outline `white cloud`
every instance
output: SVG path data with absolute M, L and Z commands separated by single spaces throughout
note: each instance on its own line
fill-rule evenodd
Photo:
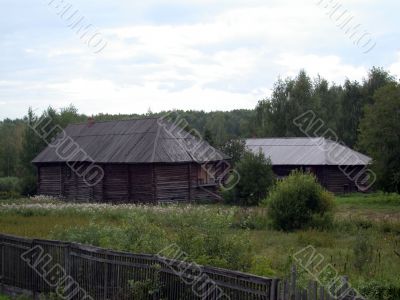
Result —
M 121 86 L 106 80 L 96 80 L 76 79 L 68 82 L 57 84 L 50 84 L 47 88 L 52 90 L 55 93 L 62 93 L 69 99 L 74 99 L 73 103 L 77 105 L 83 112 L 88 114 L 101 112 L 118 113 L 145 113 L 149 107 L 153 110 L 169 110 L 174 108 L 204 110 L 222 110 L 246 107 L 253 105 L 255 95 L 250 93 L 246 94 L 233 93 L 204 88 L 195 85 L 178 92 L 163 90 L 156 84 L 149 81 L 144 86 L 134 85 L 129 85 Z M 64 102 L 62 101 L 54 105 L 61 107 L 67 105 L 68 101 Z
M 397 60 L 389 66 L 389 70 L 391 73 L 399 78 L 400 78 L 400 51 L 398 52 L 397 53 Z
M 323 56 L 319 56 L 314 54 L 304 55 L 298 55 L 291 53 L 284 53 L 286 54 L 281 54 L 276 62 L 285 68 L 282 69 L 285 70 L 283 74 L 285 76 L 294 76 L 298 74 L 299 70 L 305 69 L 309 75 L 314 76 L 321 75 L 322 77 L 339 84 L 343 82 L 347 78 L 360 81 L 367 73 L 367 69 L 362 66 L 355 66 L 343 63 L 341 58 L 335 55 Z
M 295 76 L 302 67 L 312 76 L 319 74 L 331 81 L 342 83 L 345 77 L 358 80 L 365 76 L 368 68 L 376 64 L 377 59 L 388 57 L 375 51 L 363 60 L 362 54 L 314 1 L 270 0 L 232 1 L 190 0 L 151 0 L 144 2 L 119 2 L 113 6 L 120 11 L 99 11 L 105 4 L 101 1 L 95 5 L 86 2 L 86 11 L 92 10 L 93 14 L 91 18 L 109 43 L 101 54 L 95 55 L 69 30 L 65 28 L 48 37 L 40 28 L 32 28 L 41 41 L 18 39 L 14 32 L 7 33 L 7 42 L 3 48 L 7 50 L 0 65 L 0 101 L 18 103 L 11 108 L 4 105 L 0 111 L 0 118 L 8 116 L 22 116 L 30 105 L 42 108 L 52 105 L 59 107 L 74 103 L 83 113 L 110 112 L 146 112 L 149 106 L 154 111 L 175 108 L 185 109 L 226 110 L 237 108 L 253 108 L 259 99 L 263 98 L 268 94 L 278 76 Z M 183 5 L 197 16 L 193 20 L 187 18 L 180 22 L 157 21 L 156 17 L 147 18 L 146 14 L 159 5 Z M 355 14 L 359 12 L 364 21 L 368 16 L 382 28 L 383 20 L 372 18 L 375 14 L 364 7 L 382 7 L 377 0 L 366 3 L 359 0 L 350 0 L 346 4 Z M 121 7 L 140 15 L 142 19 L 129 18 L 119 21 Z M 20 41 L 25 58 L 16 57 L 11 46 L 14 41 Z M 390 68 L 400 75 L 400 52 L 397 60 Z M 106 23 L 102 24 L 96 16 L 107 15 Z M 196 8 L 201 8 L 202 14 L 196 15 Z M 61 21 L 54 17 L 55 22 Z

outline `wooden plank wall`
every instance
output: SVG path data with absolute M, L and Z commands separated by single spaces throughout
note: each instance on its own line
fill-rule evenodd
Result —
M 163 165 L 155 165 L 156 196 L 158 202 L 172 201 L 176 202 L 178 201 L 185 202 L 189 201 L 189 165 L 187 164 Z
M 62 177 L 61 173 L 62 171 L 60 165 L 50 165 L 46 166 L 40 166 L 38 170 L 38 174 L 39 192 L 47 195 L 56 197 L 60 196 L 62 192 L 61 190 L 62 182 L 61 183 Z
M 313 168 L 320 184 L 324 186 L 327 190 L 333 193 L 338 194 L 349 193 L 359 191 L 354 181 L 348 178 L 342 171 L 338 166 L 315 166 Z M 307 166 L 302 166 L 298 167 L 294 166 L 273 166 L 274 173 L 280 176 L 285 176 L 289 175 L 292 170 L 297 169 L 305 169 Z M 356 167 L 351 167 L 347 170 L 352 170 L 352 174 L 354 175 L 364 167 L 362 166 L 354 166 Z
M 40 166 L 38 170 L 39 176 L 39 188 L 40 194 L 48 195 L 57 197 L 61 195 L 68 201 L 90 202 L 125 203 L 145 203 L 168 202 L 186 202 L 194 200 L 219 200 L 215 195 L 217 189 L 212 186 L 201 188 L 198 187 L 198 171 L 201 165 L 195 163 L 191 164 L 138 164 L 134 165 L 122 164 L 103 165 L 104 177 L 96 186 L 90 186 L 86 184 L 84 177 L 77 174 L 68 165 L 54 165 Z M 77 164 L 73 167 L 83 170 L 90 165 L 87 163 L 83 164 Z
M 340 170 L 338 166 L 326 166 L 323 171 L 324 180 L 326 188 L 333 193 L 338 194 L 356 192 L 358 189 L 356 185 L 355 181 L 351 180 L 351 175 L 356 175 L 358 171 L 362 169 L 362 167 L 352 167 L 345 171 L 351 172 L 350 179 Z
M 106 165 L 104 168 L 105 173 L 103 181 L 104 187 L 103 185 L 104 195 L 104 199 L 106 202 L 117 203 L 121 203 L 129 201 L 129 190 L 128 186 L 129 180 L 129 170 L 127 165 Z
M 130 202 L 139 203 L 149 203 L 154 202 L 153 181 L 152 172 L 153 174 L 152 165 L 130 165 L 129 176 L 130 176 L 129 181 L 130 193 L 129 198 Z

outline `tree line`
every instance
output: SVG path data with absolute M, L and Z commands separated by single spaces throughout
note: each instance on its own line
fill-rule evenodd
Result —
M 331 83 L 320 76 L 312 78 L 303 70 L 294 78 L 279 79 L 275 82 L 271 95 L 259 101 L 254 109 L 206 112 L 202 111 L 177 111 L 181 118 L 185 118 L 190 126 L 198 130 L 209 143 L 223 149 L 232 139 L 252 137 L 301 137 L 305 135 L 293 121 L 302 114 L 311 110 L 323 121 L 326 127 L 336 134 L 340 141 L 350 147 L 370 155 L 374 158 L 374 167 L 378 175 L 378 187 L 388 191 L 400 191 L 400 92 L 398 80 L 387 71 L 381 68 L 372 68 L 361 82 L 348 79 L 342 84 Z M 81 114 L 71 105 L 58 111 L 51 107 L 42 112 L 35 112 L 30 109 L 23 119 L 6 119 L 0 122 L 0 177 L 21 177 L 24 194 L 31 194 L 35 192 L 36 184 L 36 171 L 30 161 L 47 145 L 28 125 L 33 124 L 40 119 L 45 120 L 50 124 L 59 125 L 63 128 L 73 122 L 84 122 L 91 118 L 95 121 L 127 119 L 148 116 L 162 116 L 168 112 L 140 114 L 100 114 L 92 116 Z

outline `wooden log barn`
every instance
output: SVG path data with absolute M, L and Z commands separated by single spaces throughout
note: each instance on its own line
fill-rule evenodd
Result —
M 261 151 L 265 156 L 270 158 L 274 172 L 278 178 L 282 178 L 290 174 L 291 170 L 298 169 L 313 173 L 321 184 L 328 190 L 334 193 L 339 194 L 368 190 L 368 184 L 366 181 L 368 174 L 368 166 L 372 159 L 367 156 L 341 144 L 321 137 L 315 138 L 309 138 L 264 138 L 246 139 L 246 147 L 253 152 Z
M 70 125 L 33 160 L 38 172 L 38 194 L 60 197 L 71 201 L 121 203 L 150 203 L 204 200 L 219 200 L 218 188 L 229 170 L 229 157 L 212 147 L 208 143 L 181 129 L 177 124 L 161 118 L 146 118 L 132 120 L 97 122 L 90 122 Z

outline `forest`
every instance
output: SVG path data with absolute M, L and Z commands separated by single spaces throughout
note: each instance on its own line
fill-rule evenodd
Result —
M 310 110 L 323 121 L 326 128 L 335 133 L 341 142 L 374 158 L 373 166 L 378 176 L 378 188 L 387 191 L 400 192 L 400 90 L 399 81 L 387 71 L 381 68 L 372 68 L 360 82 L 347 78 L 343 84 L 332 83 L 321 77 L 312 78 L 303 70 L 294 78 L 277 79 L 273 87 L 271 95 L 259 101 L 255 108 L 229 111 L 177 111 L 181 118 L 185 118 L 192 128 L 197 129 L 209 143 L 222 149 L 224 144 L 233 139 L 251 137 L 300 137 L 305 135 L 293 121 L 302 114 Z M 26 195 L 34 194 L 36 186 L 36 171 L 31 161 L 47 144 L 35 133 L 29 125 L 42 118 L 54 125 L 59 125 L 63 128 L 71 123 L 78 122 L 125 119 L 149 116 L 162 116 L 168 112 L 154 113 L 150 111 L 146 115 L 132 114 L 101 114 L 90 116 L 82 114 L 72 104 L 68 107 L 57 109 L 50 106 L 43 113 L 30 109 L 22 119 L 5 119 L 0 122 L 0 178 L 18 178 L 19 191 Z

